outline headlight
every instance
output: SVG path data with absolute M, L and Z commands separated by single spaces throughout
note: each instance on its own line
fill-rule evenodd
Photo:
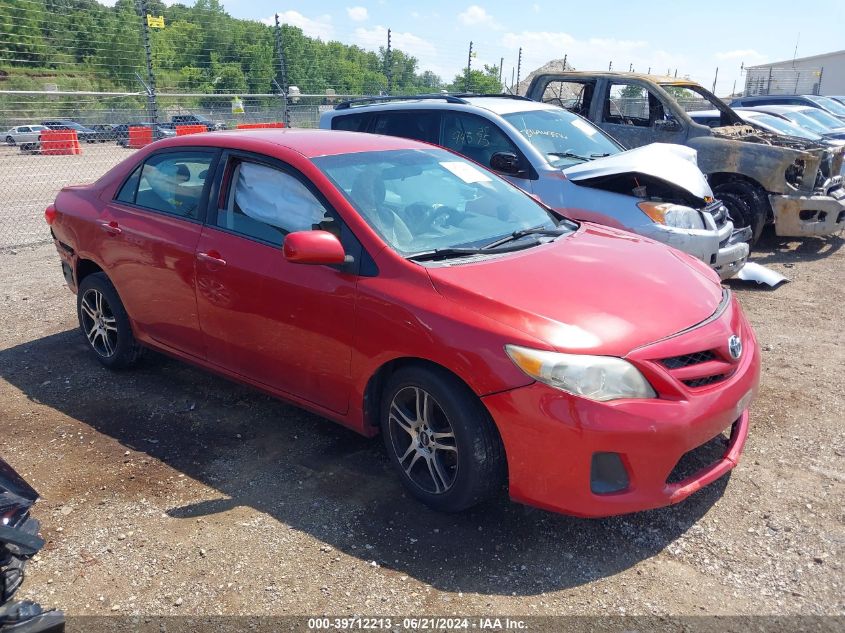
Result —
M 802 183 L 805 166 L 805 161 L 801 159 L 797 159 L 785 170 L 785 178 L 788 184 L 799 189 Z
M 529 376 L 548 385 L 576 395 L 599 401 L 606 401 L 624 398 L 656 398 L 656 393 L 642 374 L 631 364 L 620 358 L 605 356 L 577 355 L 538 350 L 512 345 L 506 345 L 505 350 L 516 365 Z
M 701 229 L 705 227 L 704 222 L 699 212 L 692 208 L 670 203 L 662 203 L 650 201 L 641 201 L 637 206 L 653 221 L 660 224 L 677 228 L 690 229 Z

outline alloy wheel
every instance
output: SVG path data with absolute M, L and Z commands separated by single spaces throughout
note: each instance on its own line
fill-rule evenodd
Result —
M 109 358 L 114 354 L 117 346 L 118 333 L 116 319 L 103 293 L 96 289 L 90 288 L 84 294 L 81 301 L 81 317 L 83 330 L 92 348 L 103 358 Z
M 395 394 L 389 408 L 388 423 L 391 447 L 408 479 L 425 492 L 438 495 L 446 493 L 455 482 L 458 466 L 458 451 L 454 431 L 443 409 L 430 393 L 416 386 L 409 386 L 401 389 Z

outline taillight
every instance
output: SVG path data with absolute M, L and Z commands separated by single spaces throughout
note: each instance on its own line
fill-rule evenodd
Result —
M 48 225 L 52 225 L 57 217 L 58 213 L 54 205 L 50 204 L 46 209 L 44 213 L 46 221 Z

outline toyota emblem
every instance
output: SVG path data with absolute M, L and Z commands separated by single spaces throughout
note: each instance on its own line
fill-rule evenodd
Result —
M 728 350 L 732 359 L 736 360 L 739 359 L 742 353 L 742 343 L 740 339 L 737 335 L 732 335 L 728 340 Z

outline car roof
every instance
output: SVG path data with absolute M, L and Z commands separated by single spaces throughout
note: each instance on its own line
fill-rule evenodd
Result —
M 382 100 L 375 99 L 371 102 L 351 102 L 349 107 L 341 107 L 331 111 L 332 116 L 341 116 L 358 112 L 371 112 L 426 109 L 471 111 L 480 108 L 499 115 L 536 110 L 561 110 L 558 107 L 524 98 L 504 94 L 500 95 L 481 95 L 477 96 L 467 95 L 441 95 L 409 96 L 405 98 L 393 98 Z
M 200 145 L 204 146 L 272 152 L 273 146 L 286 148 L 295 151 L 308 158 L 372 151 L 381 151 L 405 149 L 432 149 L 431 145 L 421 142 L 399 137 L 333 130 L 297 128 L 259 129 L 232 130 L 174 137 L 160 141 L 159 147 L 168 147 L 188 145 Z

